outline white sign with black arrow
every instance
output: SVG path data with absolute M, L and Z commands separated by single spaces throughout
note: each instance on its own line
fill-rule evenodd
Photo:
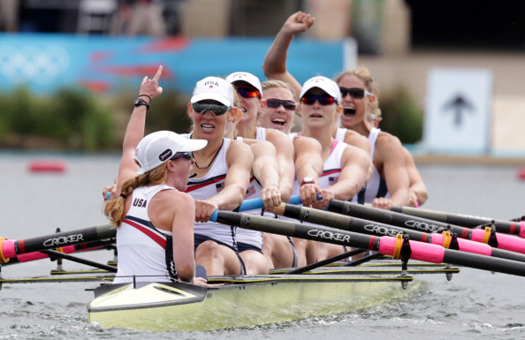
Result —
M 481 154 L 489 151 L 492 92 L 493 77 L 491 71 L 487 69 L 449 68 L 436 68 L 429 71 L 424 126 L 424 142 L 426 149 L 430 152 L 456 154 Z

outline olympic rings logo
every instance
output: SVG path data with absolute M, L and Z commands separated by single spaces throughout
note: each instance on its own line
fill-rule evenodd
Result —
M 3 76 L 13 84 L 23 84 L 28 82 L 42 85 L 49 84 L 55 81 L 57 77 L 66 71 L 70 64 L 70 58 L 68 52 L 60 46 L 54 45 L 43 47 L 39 47 L 32 45 L 17 47 L 10 45 L 4 44 L 0 46 L 0 76 Z

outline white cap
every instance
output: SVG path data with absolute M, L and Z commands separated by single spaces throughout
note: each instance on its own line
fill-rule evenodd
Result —
M 214 100 L 220 102 L 220 103 L 232 108 L 234 100 L 233 87 L 230 83 L 225 80 L 221 78 L 215 77 L 207 77 L 197 82 L 193 92 L 193 95 L 190 101 L 192 104 L 204 100 Z
M 255 88 L 261 93 L 263 92 L 261 84 L 259 78 L 250 73 L 246 72 L 234 72 L 227 76 L 226 80 L 232 84 L 233 84 L 240 81 L 248 83 L 250 85 Z
M 300 98 L 302 98 L 306 92 L 313 88 L 317 87 L 325 92 L 329 95 L 337 99 L 338 103 L 341 104 L 342 100 L 341 93 L 339 87 L 336 82 L 330 79 L 323 76 L 318 76 L 311 78 L 305 82 L 301 89 Z
M 137 174 L 143 174 L 161 165 L 166 162 L 179 152 L 191 152 L 199 150 L 203 148 L 207 145 L 207 140 L 193 139 L 186 138 L 172 131 L 157 131 L 146 136 L 141 140 L 136 149 L 134 159 L 139 163 L 140 168 Z

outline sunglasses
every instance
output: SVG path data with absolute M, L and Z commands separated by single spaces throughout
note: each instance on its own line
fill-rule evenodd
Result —
M 340 87 L 340 91 L 342 95 L 343 99 L 348 93 L 352 98 L 356 99 L 360 99 L 364 98 L 365 94 L 367 96 L 371 95 L 371 93 L 361 88 L 352 88 Z
M 247 88 L 237 88 L 236 90 L 241 97 L 246 98 L 254 98 L 256 97 L 261 98 L 261 94 L 258 90 Z
M 301 99 L 301 103 L 308 105 L 313 105 L 317 99 L 319 102 L 322 106 L 331 105 L 338 102 L 337 99 L 332 97 L 328 95 L 309 95 L 307 96 L 303 96 Z
M 217 116 L 223 115 L 225 113 L 230 109 L 228 106 L 215 104 L 195 103 L 192 104 L 193 109 L 195 112 L 204 114 L 207 111 L 211 111 Z
M 281 106 L 281 105 L 287 110 L 294 110 L 296 109 L 296 105 L 294 101 L 288 100 L 283 100 L 272 98 L 271 99 L 267 99 L 266 102 L 267 106 L 271 108 L 277 108 Z
M 189 153 L 185 152 L 170 158 L 170 160 L 174 161 L 178 159 L 183 158 L 187 160 L 191 160 L 192 159 L 192 155 Z

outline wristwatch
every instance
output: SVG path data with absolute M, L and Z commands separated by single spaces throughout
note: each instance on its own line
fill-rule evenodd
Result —
M 149 110 L 149 106 L 150 106 L 148 102 L 147 102 L 143 99 L 139 97 L 138 96 L 134 103 L 134 106 L 137 107 L 142 105 L 146 106 L 147 110 Z
M 303 186 L 305 184 L 315 184 L 315 180 L 311 177 L 304 177 L 300 184 L 300 186 Z

